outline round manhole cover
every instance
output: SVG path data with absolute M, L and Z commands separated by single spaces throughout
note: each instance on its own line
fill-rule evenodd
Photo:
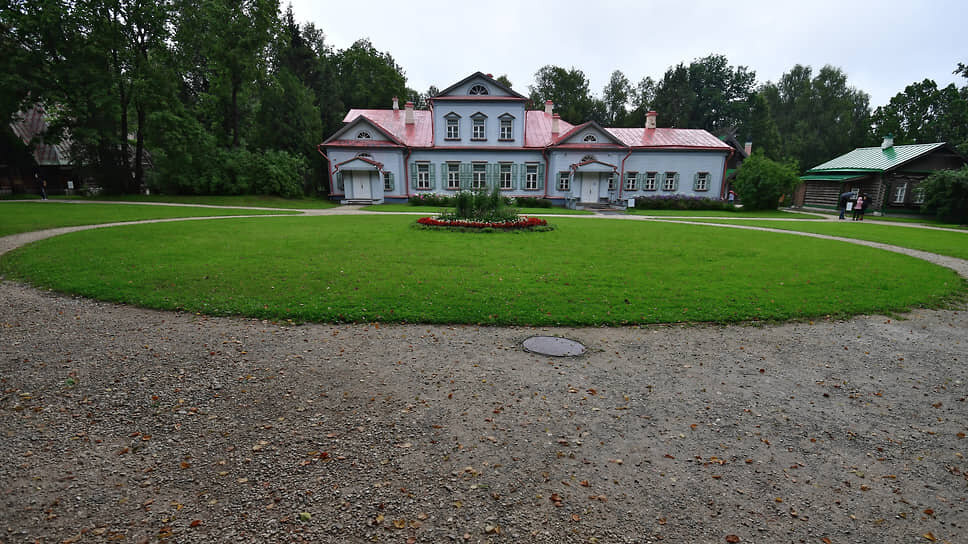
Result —
M 527 339 L 523 342 L 524 349 L 528 351 L 545 355 L 560 357 L 582 355 L 585 350 L 585 346 L 576 341 L 565 338 L 544 336 L 534 336 Z

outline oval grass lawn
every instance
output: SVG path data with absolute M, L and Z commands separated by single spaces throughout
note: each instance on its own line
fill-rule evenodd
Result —
M 553 232 L 479 234 L 415 229 L 413 216 L 371 216 L 256 218 L 123 226 L 68 234 L 32 244 L 4 256 L 0 268 L 7 275 L 60 291 L 154 308 L 294 321 L 388 321 L 541 325 L 608 325 L 695 321 L 725 322 L 899 311 L 919 305 L 936 306 L 964 290 L 964 283 L 954 272 L 906 256 L 845 243 L 781 234 L 692 225 L 597 219 L 557 218 Z

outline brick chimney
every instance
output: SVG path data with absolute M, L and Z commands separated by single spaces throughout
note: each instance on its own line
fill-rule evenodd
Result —
M 412 125 L 415 123 L 414 112 L 414 106 L 413 102 L 408 101 L 405 105 L 405 124 Z
M 395 112 L 399 110 L 399 102 L 398 97 L 394 96 L 392 99 L 392 108 Z
M 551 131 L 554 136 L 558 135 L 560 131 L 560 118 L 559 114 L 553 114 L 552 117 Z
M 752 143 L 751 141 L 747 141 L 744 145 L 744 151 L 746 154 L 748 156 L 752 154 Z
M 885 150 L 894 147 L 893 135 L 889 132 L 884 138 L 880 149 Z
M 646 115 L 646 120 L 645 129 L 655 129 L 657 120 L 657 112 L 653 111 L 649 111 Z
M 545 105 L 545 113 L 551 115 L 553 112 L 553 101 L 551 100 L 546 100 Z

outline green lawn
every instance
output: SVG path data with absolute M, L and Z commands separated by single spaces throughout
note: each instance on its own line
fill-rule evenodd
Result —
M 184 195 L 103 195 L 89 198 L 85 197 L 57 195 L 50 198 L 54 200 L 111 201 L 116 202 L 198 204 L 216 206 L 230 206 L 261 207 L 287 209 L 324 209 L 339 206 L 337 202 L 316 198 L 287 199 L 275 196 L 252 195 L 208 196 Z M 39 195 L 11 195 L 3 199 L 39 199 Z
M 363 210 L 382 212 L 406 212 L 421 213 L 429 215 L 433 215 L 438 213 L 442 210 L 447 210 L 451 211 L 455 208 L 442 208 L 430 206 L 416 206 L 408 204 L 381 204 L 362 207 Z M 551 208 L 517 208 L 520 214 L 529 215 L 549 214 L 572 215 L 594 215 L 591 211 L 574 210 L 558 207 Z
M 905 256 L 839 242 L 793 237 L 788 235 L 666 223 L 558 218 L 552 232 L 475 234 L 415 229 L 413 216 L 387 215 L 373 216 L 255 218 L 125 226 L 68 234 L 25 246 L 0 259 L 0 273 L 60 291 L 156 308 L 303 321 L 387 321 L 540 325 L 609 325 L 689 321 L 729 322 L 899 311 L 918 305 L 936 306 L 964 293 L 964 282 L 952 271 Z
M 70 226 L 169 218 L 238 215 L 258 215 L 296 212 L 278 211 L 244 210 L 225 208 L 205 208 L 173 206 L 124 205 L 89 203 L 73 203 L 50 201 L 39 201 L 30 203 L 8 202 L 0 202 L 0 237 L 16 233 Z
M 734 211 L 720 210 L 642 210 L 634 209 L 627 212 L 631 215 L 660 216 L 703 217 L 734 217 L 738 219 L 747 218 L 775 218 L 798 219 L 824 219 L 815 215 L 775 210 L 743 211 L 740 208 Z
M 746 225 L 814 233 L 865 240 L 900 246 L 964 259 L 968 259 L 968 231 L 963 233 L 929 229 L 848 221 L 839 222 L 789 222 L 767 221 L 699 220 L 711 223 Z

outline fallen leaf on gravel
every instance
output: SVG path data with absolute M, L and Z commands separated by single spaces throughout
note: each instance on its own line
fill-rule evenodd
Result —
M 937 540 L 935 536 L 934 536 L 932 532 L 929 532 L 922 535 L 925 539 L 926 539 L 933 542 Z
M 393 521 L 393 526 L 398 529 L 403 529 L 407 526 L 407 521 L 404 519 L 397 519 Z
M 930 516 L 934 514 L 934 510 L 929 508 L 924 510 L 924 514 L 928 515 Z
M 667 521 L 666 518 L 658 518 L 658 523 L 661 525 L 665 525 Z
M 485 534 L 500 534 L 501 532 L 500 526 L 494 525 L 486 525 L 484 529 Z
M 740 542 L 740 538 L 736 535 L 730 534 L 725 537 L 726 542 L 727 542 L 731 544 L 739 543 Z
M 310 520 L 312 516 L 309 512 L 300 512 L 299 517 L 300 521 L 304 521 L 305 522 Z
M 195 527 L 197 527 L 201 525 L 201 520 L 196 519 L 192 521 L 191 521 L 189 525 L 194 528 Z
M 828 537 L 824 537 L 820 540 L 825 544 L 832 544 L 832 542 Z
M 571 517 L 572 521 L 576 522 L 580 521 L 581 517 L 577 514 L 572 514 Z
M 586 480 L 582 480 L 581 482 L 580 480 L 580 485 L 584 487 L 589 487 L 590 485 L 590 483 Z
M 623 465 L 623 460 L 621 459 L 610 459 L 609 462 L 621 465 L 622 463 Z
M 422 512 L 418 514 L 417 515 L 417 519 L 423 520 L 428 518 L 429 516 L 426 514 Z

